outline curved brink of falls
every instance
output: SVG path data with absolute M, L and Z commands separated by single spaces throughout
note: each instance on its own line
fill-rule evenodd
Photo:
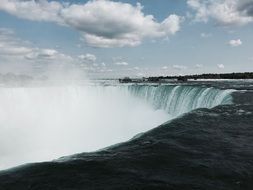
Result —
M 173 117 L 176 117 L 182 114 L 198 108 L 211 108 L 219 105 L 228 104 L 232 104 L 232 98 L 231 93 L 235 90 L 223 90 L 212 88 L 214 87 L 207 88 L 192 86 L 188 86 L 162 85 L 158 86 L 144 85 L 128 85 L 128 90 L 131 94 L 144 100 L 151 104 L 156 109 L 163 109 Z

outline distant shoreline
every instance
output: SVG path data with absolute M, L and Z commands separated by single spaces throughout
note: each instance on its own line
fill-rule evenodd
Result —
M 221 79 L 225 79 L 229 80 L 234 79 L 240 80 L 238 79 L 253 79 L 253 72 L 246 72 L 242 73 L 230 73 L 216 74 L 212 73 L 196 75 L 192 75 L 176 76 L 166 76 L 148 77 L 144 77 L 140 79 L 135 79 L 128 77 L 126 77 L 118 80 L 122 83 L 139 82 L 164 82 L 173 80 L 185 82 L 189 80 L 201 80 L 205 79 L 206 80 Z

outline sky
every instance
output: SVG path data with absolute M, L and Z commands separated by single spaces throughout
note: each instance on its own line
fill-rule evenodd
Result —
M 111 78 L 129 76 L 134 77 L 178 75 L 208 73 L 249 72 L 253 72 L 253 0 L 123 0 L 119 1 L 113 0 L 66 0 L 62 1 L 48 0 L 0 0 L 0 73 L 6 73 L 10 72 L 19 74 L 42 75 L 51 70 L 69 70 L 74 69 L 84 73 L 89 77 L 100 78 Z

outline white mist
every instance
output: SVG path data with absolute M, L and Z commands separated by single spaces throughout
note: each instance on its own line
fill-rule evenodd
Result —
M 59 157 L 80 152 L 94 151 L 101 148 L 130 139 L 135 135 L 155 127 L 169 119 L 169 115 L 162 111 L 156 111 L 149 105 L 139 99 L 135 98 L 125 91 L 117 87 L 109 86 L 105 87 L 99 86 L 83 86 L 70 85 L 66 86 L 16 87 L 0 87 L 0 169 L 3 169 L 25 163 L 43 161 L 55 159 Z

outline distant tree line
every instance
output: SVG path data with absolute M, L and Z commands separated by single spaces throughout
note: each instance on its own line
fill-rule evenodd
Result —
M 253 72 L 247 72 L 243 73 L 230 73 L 216 74 L 212 73 L 196 75 L 175 76 L 164 76 L 150 77 L 139 79 L 131 79 L 128 77 L 123 78 L 118 80 L 123 83 L 136 82 L 160 82 L 167 79 L 170 80 L 186 81 L 190 79 L 196 80 L 201 79 L 253 79 Z
M 212 73 L 196 75 L 192 75 L 178 76 L 167 76 L 151 77 L 147 77 L 148 81 L 158 81 L 164 79 L 176 79 L 184 81 L 182 80 L 195 79 L 193 80 L 202 79 L 253 79 L 253 72 L 247 72 L 243 73 L 230 73 L 216 74 Z

